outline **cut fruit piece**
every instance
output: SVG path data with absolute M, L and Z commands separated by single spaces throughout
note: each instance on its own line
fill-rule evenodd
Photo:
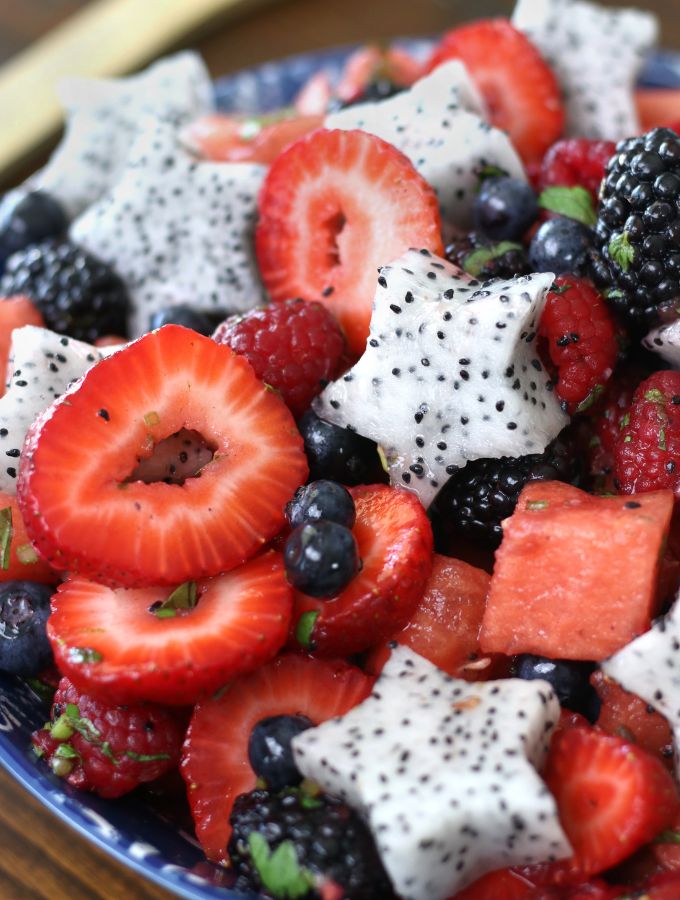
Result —
M 564 114 L 559 87 L 553 72 L 530 41 L 505 19 L 492 19 L 464 25 L 446 33 L 441 41 L 435 48 L 427 66 L 428 72 L 450 59 L 461 59 L 486 100 L 491 124 L 507 132 L 525 162 L 540 161 L 547 150 L 561 135 L 564 125 Z
M 135 586 L 179 583 L 224 572 L 248 559 L 284 525 L 283 507 L 308 474 L 301 440 L 291 415 L 279 397 L 259 382 L 247 361 L 188 328 L 170 325 L 148 334 L 98 364 L 32 425 L 26 440 L 18 487 L 19 502 L 29 536 L 45 559 L 56 568 L 115 585 Z M 141 461 L 152 456 L 156 445 L 184 428 L 199 433 L 215 453 L 211 461 L 182 484 L 130 482 L 129 478 Z
M 680 89 L 661 89 L 643 88 L 635 91 L 635 99 L 642 132 L 658 127 L 674 127 L 676 131 L 680 123 Z
M 601 704 L 596 726 L 607 734 L 617 736 L 634 743 L 661 760 L 668 769 L 673 770 L 673 737 L 669 723 L 663 716 L 636 694 L 627 691 L 598 669 L 592 675 L 590 680 L 600 699 Z
M 162 587 L 117 590 L 79 578 L 62 583 L 53 599 L 48 631 L 58 667 L 81 690 L 116 704 L 146 701 L 178 705 L 190 704 L 223 686 L 231 678 L 254 669 L 271 659 L 285 642 L 291 610 L 292 591 L 285 578 L 282 556 L 271 550 L 226 574 L 215 578 L 189 582 L 172 592 Z
M 507 868 L 491 872 L 474 882 L 463 890 L 457 893 L 449 900 L 533 900 L 536 893 L 536 885 L 527 878 L 511 869 Z
M 19 580 L 31 581 L 47 584 L 57 584 L 59 577 L 41 558 L 29 540 L 15 496 L 4 492 L 0 492 L 0 573 L 0 582 Z M 5 556 L 8 547 L 10 556 Z
M 403 629 L 392 634 L 391 640 L 407 646 L 453 677 L 474 681 L 502 677 L 503 661 L 479 654 L 479 632 L 485 607 L 490 577 L 486 572 L 460 560 L 435 554 L 431 574 L 414 614 Z M 372 649 L 366 664 L 367 670 L 378 675 L 390 654 L 389 642 Z
M 253 727 L 261 720 L 276 715 L 305 715 L 316 724 L 343 714 L 365 699 L 374 681 L 358 669 L 341 662 L 322 661 L 295 655 L 284 655 L 249 675 L 234 681 L 218 696 L 197 704 L 184 743 L 181 771 L 187 784 L 189 801 L 196 826 L 196 833 L 208 858 L 215 861 L 224 860 L 230 832 L 229 816 L 235 797 L 256 787 L 256 776 L 248 760 L 248 744 Z
M 362 563 L 361 571 L 339 595 L 322 601 L 296 591 L 293 624 L 298 641 L 305 622 L 312 622 L 311 632 L 307 632 L 302 641 L 306 647 L 323 656 L 344 656 L 360 652 L 388 637 L 408 622 L 421 596 L 431 570 L 433 541 L 431 525 L 421 504 L 415 496 L 401 489 L 378 485 L 356 487 L 350 490 L 356 507 L 356 520 L 353 530 Z
M 195 120 L 183 133 L 183 138 L 190 148 L 209 160 L 219 162 L 251 162 L 269 165 L 286 147 L 323 124 L 323 115 L 290 115 L 241 118 L 215 113 Z
M 414 168 L 410 161 L 391 145 L 366 132 L 319 130 L 293 144 L 277 158 L 265 179 L 259 198 L 260 219 L 256 231 L 257 256 L 262 278 L 274 302 L 297 297 L 325 302 L 340 322 L 352 352 L 359 354 L 364 350 L 375 292 L 376 270 L 414 245 L 442 253 L 441 224 L 436 194 Z
M 660 555 L 669 529 L 673 505 L 673 492 L 663 491 L 626 497 L 600 498 L 559 482 L 529 483 L 522 492 L 514 515 L 505 521 L 480 636 L 481 650 L 508 654 L 531 653 L 555 659 L 603 660 L 649 628 L 655 608 Z
M 42 315 L 30 299 L 24 296 L 13 296 L 5 298 L 0 298 L 0 397 L 4 395 L 9 378 L 11 373 L 7 371 L 12 334 L 13 330 L 25 325 L 44 326 L 44 321 Z
M 677 789 L 672 777 L 658 760 L 640 748 L 621 739 L 586 728 L 574 728 L 561 731 L 554 738 L 543 775 L 557 802 L 561 822 L 574 849 L 574 856 L 570 863 L 555 864 L 586 877 L 599 873 L 617 864 L 654 838 L 674 821 L 679 806 Z

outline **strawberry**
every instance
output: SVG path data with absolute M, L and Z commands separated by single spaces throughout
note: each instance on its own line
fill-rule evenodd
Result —
M 270 550 L 222 576 L 186 583 L 171 593 L 165 588 L 114 589 L 79 578 L 62 583 L 53 598 L 48 633 L 58 667 L 79 689 L 119 704 L 149 701 L 185 706 L 223 686 L 229 679 L 258 667 L 273 657 L 286 639 L 291 607 L 291 589 L 285 578 L 281 554 Z
M 376 269 L 414 245 L 442 254 L 440 213 L 434 191 L 416 171 L 409 160 L 391 145 L 366 132 L 320 130 L 294 143 L 275 160 L 264 182 L 259 199 L 260 217 L 256 232 L 256 250 L 262 278 L 274 302 L 296 297 L 324 302 L 337 317 L 345 333 L 351 351 L 359 356 L 365 348 L 376 285 Z
M 18 499 L 29 536 L 43 557 L 55 567 L 108 583 L 128 586 L 173 584 L 226 571 L 247 559 L 280 530 L 284 522 L 283 506 L 307 475 L 306 458 L 292 416 L 278 396 L 265 388 L 244 358 L 187 328 L 169 325 L 144 336 L 96 365 L 33 424 L 28 434 L 18 480 Z M 184 484 L 146 483 L 128 478 L 141 460 L 152 456 L 155 445 L 184 428 L 198 432 L 214 449 L 213 459 Z
M 456 28 L 446 33 L 439 44 L 435 47 L 426 67 L 429 72 L 445 61 L 456 58 L 462 60 L 485 99 L 491 124 L 507 132 L 524 161 L 533 162 L 541 160 L 546 151 L 561 135 L 564 124 L 564 113 L 559 86 L 552 71 L 528 39 L 505 19 L 490 19 L 476 22 Z
M 677 877 L 680 877 L 680 811 L 671 826 L 658 835 L 654 842 L 650 845 L 655 858 L 664 869 L 677 873 Z
M 8 363 L 12 332 L 16 328 L 26 325 L 44 326 L 44 320 L 38 309 L 28 297 L 18 295 L 0 299 L 0 396 L 4 395 Z
M 216 861 L 224 859 L 230 833 L 229 816 L 235 797 L 255 789 L 256 776 L 248 760 L 248 744 L 253 727 L 261 720 L 276 715 L 305 715 L 315 724 L 345 713 L 364 699 L 370 691 L 373 680 L 354 667 L 338 662 L 324 661 L 296 655 L 284 655 L 249 675 L 233 681 L 223 693 L 196 705 L 183 748 L 181 770 L 188 787 L 188 796 L 199 840 L 208 858 Z
M 660 761 L 637 746 L 617 737 L 603 734 L 593 729 L 578 727 L 558 731 L 553 740 L 543 776 L 557 803 L 561 822 L 575 852 L 571 862 L 553 864 L 566 877 L 577 875 L 588 877 L 616 865 L 672 824 L 679 808 L 678 795 L 674 780 Z
M 214 113 L 202 117 L 191 123 L 183 133 L 183 139 L 194 152 L 209 160 L 220 162 L 250 162 L 268 165 L 288 146 L 299 138 L 320 127 L 323 122 L 323 115 L 296 115 L 286 114 L 258 117 L 240 118 L 220 113 Z
M 324 116 L 328 109 L 333 93 L 333 89 L 330 78 L 327 72 L 322 70 L 314 73 L 304 84 L 295 98 L 293 103 L 295 111 L 301 116 L 308 116 L 313 115 Z
M 533 900 L 536 892 L 536 885 L 528 878 L 512 869 L 501 869 L 486 874 L 458 893 L 451 900 Z
M 54 584 L 59 580 L 59 576 L 41 559 L 28 538 L 19 507 L 15 496 L 4 492 L 0 492 L 0 582 L 23 580 L 50 584 Z
M 333 598 L 321 601 L 296 591 L 293 625 L 297 639 L 312 651 L 324 656 L 343 656 L 363 651 L 372 645 L 388 638 L 408 622 L 420 599 L 431 570 L 433 541 L 431 525 L 423 508 L 416 496 L 404 490 L 380 485 L 351 488 L 356 510 L 356 520 L 353 530 L 362 563 L 361 571 L 340 594 Z
M 619 684 L 597 669 L 592 675 L 590 680 L 600 699 L 601 703 L 596 726 L 607 734 L 613 734 L 633 743 L 657 757 L 672 771 L 673 759 L 672 733 L 668 721 L 637 695 L 624 690 Z
M 360 102 L 367 89 L 375 82 L 383 81 L 392 84 L 396 87 L 408 87 L 422 76 L 423 66 L 405 51 L 395 47 L 385 50 L 376 45 L 365 45 L 350 55 L 345 64 L 339 81 L 335 89 L 335 96 L 345 104 Z
M 485 656 L 479 652 L 479 631 L 484 611 L 490 577 L 486 572 L 463 561 L 435 554 L 431 573 L 415 611 L 403 629 L 392 634 L 392 640 L 406 645 L 452 676 L 472 681 L 500 677 L 502 664 L 497 658 Z M 376 674 L 380 672 L 390 653 L 388 644 L 382 644 L 372 651 L 365 667 Z

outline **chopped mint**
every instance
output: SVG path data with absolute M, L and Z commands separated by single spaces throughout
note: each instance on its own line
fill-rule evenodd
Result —
M 539 207 L 577 221 L 586 226 L 592 226 L 596 223 L 597 218 L 592 197 L 589 191 L 580 186 L 569 187 L 561 186 L 552 186 L 544 189 L 538 199 Z
M 663 831 L 655 838 L 654 843 L 676 844 L 680 844 L 680 831 L 672 829 L 668 829 Z
M 619 425 L 620 429 L 627 427 L 630 422 L 630 415 L 627 411 L 627 413 L 625 413 L 621 420 Z
M 508 172 L 495 165 L 487 165 L 479 170 L 478 177 L 480 185 L 485 179 L 504 177 L 508 175 Z
M 556 295 L 561 295 L 565 293 L 570 290 L 572 286 L 568 284 L 558 285 L 554 283 L 549 292 Z
M 534 501 L 528 501 L 526 505 L 526 509 L 532 511 L 538 510 L 542 510 L 548 508 L 550 502 L 541 500 Z
M 586 411 L 593 406 L 593 405 L 600 396 L 604 389 L 603 385 L 597 384 L 578 406 L 576 409 L 576 413 L 581 413 Z
M 249 847 L 252 860 L 264 887 L 278 900 L 296 900 L 307 895 L 315 886 L 315 879 L 310 871 L 300 866 L 294 845 L 291 841 L 283 841 L 272 853 L 265 838 L 257 832 L 251 832 L 248 838 Z
M 151 611 L 159 618 L 170 618 L 175 616 L 177 611 L 181 609 L 194 609 L 197 603 L 197 587 L 195 581 L 187 581 L 177 587 L 168 597 L 165 601 L 151 607 Z
M 142 417 L 147 427 L 153 427 L 159 424 L 161 420 L 157 412 L 153 411 L 147 413 Z
M 654 388 L 649 390 L 645 392 L 644 397 L 647 400 L 657 403 L 664 403 L 664 397 L 662 393 L 659 389 Z
M 480 248 L 475 250 L 466 257 L 463 266 L 464 271 L 474 277 L 479 276 L 487 263 L 497 258 L 501 257 L 506 253 L 515 250 L 523 250 L 522 245 L 515 242 L 504 241 L 486 248 Z
M 12 515 L 12 507 L 0 508 L 0 563 L 3 570 L 8 570 L 10 563 L 10 559 L 11 543 L 13 534 Z
M 665 429 L 660 429 L 659 434 L 659 441 L 658 446 L 660 450 L 665 451 L 667 450 L 666 435 Z
M 155 754 L 139 754 L 133 751 L 127 750 L 124 755 L 133 760 L 139 762 L 147 762 L 170 759 L 170 755 L 165 753 Z
M 51 735 L 55 740 L 62 741 L 69 740 L 73 735 L 75 731 L 70 722 L 67 714 L 61 714 L 50 728 Z
M 625 272 L 627 272 L 635 257 L 635 249 L 630 243 L 627 232 L 624 231 L 612 238 L 608 246 L 608 253 L 612 260 Z
M 54 756 L 61 759 L 80 759 L 80 754 L 68 743 L 62 743 L 55 749 Z
M 32 544 L 27 543 L 21 545 L 16 548 L 16 555 L 20 562 L 25 565 L 31 565 L 36 563 L 39 561 L 39 557 L 35 549 Z
M 298 621 L 295 632 L 295 636 L 298 642 L 305 648 L 309 648 L 312 642 L 312 634 L 314 626 L 319 614 L 318 610 L 308 610 L 301 615 Z
M 608 289 L 605 293 L 606 299 L 620 299 L 624 296 L 623 292 L 619 289 Z
M 72 647 L 69 651 L 69 660 L 74 663 L 79 664 L 87 664 L 100 662 L 103 658 L 101 653 L 91 648 L 83 647 Z

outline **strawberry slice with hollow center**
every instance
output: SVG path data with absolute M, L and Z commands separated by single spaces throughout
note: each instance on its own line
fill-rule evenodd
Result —
M 18 482 L 18 499 L 29 537 L 51 566 L 108 583 L 129 586 L 172 584 L 224 572 L 248 559 L 284 525 L 283 506 L 307 475 L 307 463 L 294 420 L 281 399 L 258 380 L 248 362 L 225 347 L 184 327 L 169 325 L 147 335 L 93 367 L 81 381 L 34 423 L 27 437 Z M 142 460 L 152 456 L 155 446 L 182 429 L 198 432 L 213 449 L 212 461 L 181 484 L 149 483 L 129 478 Z
M 338 319 L 344 331 L 351 351 L 359 355 L 365 348 L 377 278 L 376 269 L 392 261 L 413 245 L 441 255 L 442 249 L 440 217 L 436 195 L 408 159 L 393 146 L 363 131 L 319 130 L 291 145 L 275 160 L 265 180 L 259 198 L 259 221 L 256 232 L 256 251 L 262 278 L 274 302 L 296 297 L 325 302 Z
M 186 607 L 175 606 L 177 594 L 163 587 L 115 589 L 79 578 L 64 582 L 53 597 L 48 633 L 58 667 L 80 690 L 119 705 L 147 701 L 179 705 L 190 704 L 223 686 L 231 677 L 253 670 L 272 658 L 286 640 L 293 593 L 286 580 L 281 554 L 270 550 L 226 574 L 183 586 L 186 596 L 196 596 Z
M 353 487 L 350 492 L 355 502 L 356 520 L 353 530 L 362 563 L 361 571 L 340 594 L 328 600 L 320 601 L 299 592 L 295 593 L 295 608 L 293 625 L 299 638 L 301 617 L 317 614 L 307 641 L 309 648 L 322 656 L 343 656 L 359 652 L 391 636 L 409 621 L 422 595 L 432 567 L 433 551 L 432 529 L 424 509 L 416 496 L 404 490 L 383 485 Z
M 297 655 L 284 655 L 249 675 L 234 681 L 219 696 L 200 703 L 195 708 L 183 748 L 181 770 L 188 787 L 188 796 L 199 840 L 208 858 L 217 861 L 225 859 L 230 832 L 229 817 L 235 797 L 255 789 L 256 776 L 248 760 L 248 744 L 253 727 L 261 720 L 276 715 L 305 715 L 315 724 L 344 714 L 368 696 L 374 680 L 358 669 L 341 662 L 319 660 Z

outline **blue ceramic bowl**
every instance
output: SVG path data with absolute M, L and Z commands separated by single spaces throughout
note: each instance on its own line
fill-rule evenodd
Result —
M 168 816 L 153 798 L 140 793 L 114 802 L 72 790 L 37 761 L 30 748 L 30 734 L 48 718 L 48 707 L 24 683 L 0 674 L 0 764 L 20 783 L 55 815 L 118 861 L 179 896 L 191 900 L 244 900 L 244 895 L 228 889 L 228 873 L 208 863 L 193 835 L 185 829 L 186 816 Z M 296 56 L 241 71 L 216 81 L 215 90 L 219 109 L 230 112 L 268 111 L 289 104 L 309 76 L 322 67 L 337 76 L 352 47 L 345 47 Z M 658 53 L 651 58 L 641 81 L 645 86 L 680 87 L 680 54 Z M 406 48 L 419 55 L 426 54 L 430 41 L 403 41 Z

